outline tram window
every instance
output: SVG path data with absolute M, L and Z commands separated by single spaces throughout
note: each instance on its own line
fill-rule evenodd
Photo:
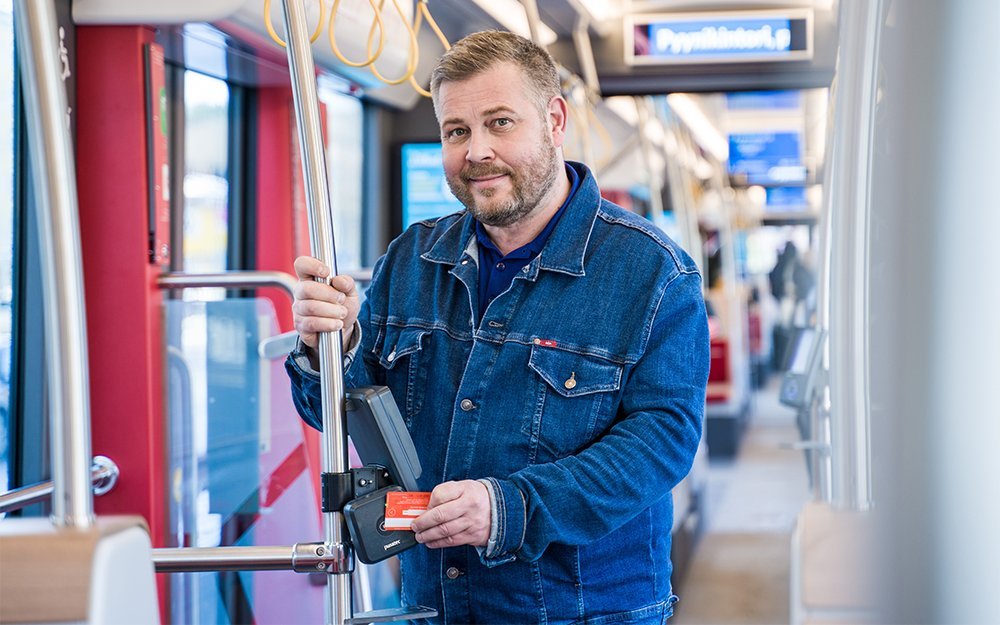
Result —
M 0 0 L 0 492 L 6 492 L 10 486 L 9 462 L 12 425 L 10 419 L 10 378 L 12 359 L 12 341 L 13 259 L 15 159 L 14 152 L 14 54 L 12 0 Z
M 362 237 L 363 123 L 363 110 L 361 101 L 338 88 L 331 77 L 324 76 L 320 81 L 318 95 L 327 109 L 327 169 L 334 215 L 335 236 L 338 270 L 343 272 L 359 269 L 362 265 Z
M 230 89 L 225 81 L 193 71 L 186 71 L 184 75 L 184 180 L 183 185 L 184 205 L 182 254 L 184 271 L 192 273 L 222 272 L 227 269 L 229 203 L 228 152 L 230 126 L 229 111 Z M 185 299 L 219 300 L 225 297 L 225 289 L 187 289 L 184 294 Z

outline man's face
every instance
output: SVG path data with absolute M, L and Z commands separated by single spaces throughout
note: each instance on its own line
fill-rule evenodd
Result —
M 521 71 L 516 65 L 504 63 L 463 81 L 442 83 L 438 92 L 437 110 L 442 132 L 443 157 L 446 176 L 450 189 L 478 220 L 487 225 L 500 227 L 509 226 L 529 214 L 545 200 L 560 172 L 559 160 L 556 149 L 562 142 L 562 128 L 554 128 L 549 111 L 542 112 L 526 84 Z

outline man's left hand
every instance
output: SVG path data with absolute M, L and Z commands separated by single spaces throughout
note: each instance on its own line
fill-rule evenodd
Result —
M 411 528 L 415 533 L 416 540 L 430 548 L 452 547 L 461 545 L 486 546 L 489 538 L 491 527 L 491 504 L 487 488 L 483 483 L 472 480 L 441 483 L 433 489 L 427 511 L 413 521 Z

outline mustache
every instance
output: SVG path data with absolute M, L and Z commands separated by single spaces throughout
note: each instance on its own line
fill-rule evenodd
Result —
M 469 182 L 472 178 L 479 178 L 496 176 L 501 175 L 509 175 L 513 177 L 513 172 L 511 169 L 497 165 L 479 164 L 466 166 L 462 171 L 460 175 L 461 179 L 465 182 Z

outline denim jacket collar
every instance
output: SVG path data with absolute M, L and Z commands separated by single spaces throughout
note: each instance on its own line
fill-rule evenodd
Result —
M 567 161 L 570 166 L 574 168 L 581 178 L 579 187 L 566 209 L 566 213 L 555 228 L 538 258 L 529 265 L 528 279 L 535 280 L 540 269 L 559 272 L 574 276 L 583 276 L 587 247 L 600 204 L 600 194 L 593 176 L 587 167 L 579 163 Z M 421 258 L 431 262 L 456 265 L 468 254 L 470 239 L 475 240 L 475 223 L 471 215 L 466 211 L 462 218 L 455 222 Z

